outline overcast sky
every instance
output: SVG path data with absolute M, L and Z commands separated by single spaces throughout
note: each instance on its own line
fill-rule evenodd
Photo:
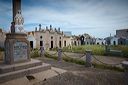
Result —
M 76 35 L 80 34 L 87 33 L 93 36 L 98 37 L 106 37 L 110 35 L 110 32 L 113 36 L 115 33 L 117 28 L 118 29 L 123 29 L 128 28 L 128 0 L 21 0 L 22 2 L 22 14 L 24 18 L 25 22 L 24 25 L 24 29 L 28 31 L 36 29 L 34 28 L 39 26 L 38 25 L 38 24 L 42 24 L 42 27 L 45 28 L 45 27 L 50 25 L 51 24 L 52 26 L 57 28 L 60 27 L 62 31 L 71 31 L 73 35 L 74 34 Z M 11 1 L 13 0 L 0 0 L 0 27 L 6 29 L 4 30 L 8 30 L 10 28 L 10 24 L 12 20 L 12 6 Z

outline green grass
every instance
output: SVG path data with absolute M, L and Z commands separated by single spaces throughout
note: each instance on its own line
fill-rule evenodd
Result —
M 45 51 L 45 55 L 44 53 L 45 57 L 54 59 L 55 60 L 59 59 L 58 58 L 57 56 L 51 55 L 46 52 Z
M 87 49 L 88 50 L 92 50 L 92 53 L 95 55 L 103 55 L 101 56 L 105 55 L 114 56 L 112 55 L 107 54 L 106 49 L 105 51 L 105 46 L 103 45 L 83 45 L 81 46 L 72 46 L 72 48 L 68 47 L 64 47 L 63 50 L 63 51 L 70 52 L 83 53 L 85 53 Z M 128 46 L 118 45 L 116 46 L 110 46 L 110 49 L 113 50 L 118 50 L 122 51 L 122 56 L 120 57 L 127 57 L 128 59 Z M 116 56 L 121 56 L 119 55 L 118 55 Z
M 128 46 L 120 45 L 116 46 L 112 46 L 109 48 L 116 50 L 121 50 L 123 54 L 123 56 L 128 58 Z
M 93 63 L 91 64 L 95 67 L 94 68 L 107 69 L 120 72 L 124 72 L 124 70 L 125 69 L 114 66 L 107 65 L 101 64 Z
M 74 52 L 81 53 L 85 53 L 87 49 L 88 50 L 92 50 L 93 54 L 98 55 L 104 55 L 105 53 L 105 46 L 101 45 L 83 45 L 81 46 L 72 46 L 72 49 L 71 49 L 68 47 L 63 48 L 64 51 Z
M 31 58 L 41 57 L 40 56 L 40 54 L 38 50 L 39 49 L 35 49 L 31 51 L 30 54 Z

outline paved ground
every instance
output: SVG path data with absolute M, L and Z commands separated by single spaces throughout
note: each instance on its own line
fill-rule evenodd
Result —
M 74 63 L 69 63 L 62 61 L 63 62 L 58 62 L 58 61 L 46 58 L 37 58 L 44 61 L 43 62 L 51 64 L 54 68 L 55 67 L 63 69 L 68 71 L 67 72 L 58 76 L 51 78 L 45 81 L 39 83 L 38 85 L 128 85 L 128 73 L 118 72 L 107 70 L 100 69 L 90 68 L 84 68 L 86 67 L 82 65 L 72 64 Z
M 32 77 L 30 78 L 31 77 L 27 78 L 26 76 L 19 78 L 15 79 L 2 83 L 0 83 L 0 85 L 42 85 L 39 83 L 43 83 L 42 82 L 47 80 L 47 79 L 60 75 L 58 74 L 62 74 L 66 72 L 66 70 L 61 69 L 53 67 L 52 68 L 44 71 L 29 75 L 30 76 Z

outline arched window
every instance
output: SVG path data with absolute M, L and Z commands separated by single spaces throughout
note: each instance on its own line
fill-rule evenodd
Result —
M 40 36 L 40 39 L 42 39 L 42 36 Z

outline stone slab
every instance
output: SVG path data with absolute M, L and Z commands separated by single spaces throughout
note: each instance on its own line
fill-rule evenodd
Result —
M 68 71 L 59 68 L 51 67 L 51 69 L 44 71 L 43 71 L 36 73 L 32 74 L 32 76 L 36 77 L 34 78 L 36 79 L 32 80 L 29 81 L 25 76 L 23 77 L 8 81 L 0 84 L 1 85 L 42 85 L 42 84 L 45 78 L 46 80 L 52 78 L 56 76 L 59 76 L 58 73 L 61 74 L 65 73 L 66 72 Z
M 122 64 L 123 69 L 124 68 L 127 73 L 128 71 L 128 61 L 123 61 Z
M 51 65 L 49 64 L 44 63 L 41 65 L 37 66 L 26 69 L 24 69 L 16 71 L 5 73 L 0 75 L 0 83 L 1 83 L 11 80 L 22 77 L 35 73 L 48 70 L 51 69 Z
M 32 59 L 31 60 L 31 61 L 26 62 L 22 63 L 18 63 L 10 65 L 6 64 L 1 64 L 0 67 L 0 74 L 1 74 L 5 73 L 19 70 L 24 69 L 30 68 L 36 66 L 42 65 L 42 62 L 38 60 Z

